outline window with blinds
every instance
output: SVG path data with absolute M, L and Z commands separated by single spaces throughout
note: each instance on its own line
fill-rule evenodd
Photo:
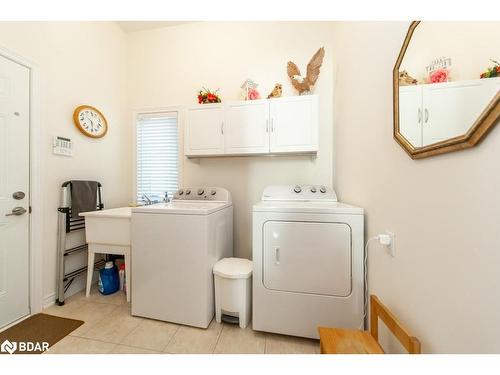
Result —
M 178 189 L 179 173 L 179 159 L 178 152 L 179 148 L 178 139 L 178 116 L 177 112 L 165 112 L 159 113 L 138 114 L 136 128 L 136 153 L 137 157 L 136 168 L 136 198 L 137 202 L 142 202 L 146 200 L 145 196 L 150 199 L 155 201 L 159 201 L 163 200 L 166 191 L 170 197 Z

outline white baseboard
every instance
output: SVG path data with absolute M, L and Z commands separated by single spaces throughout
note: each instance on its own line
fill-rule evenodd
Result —
M 56 294 L 55 292 L 51 293 L 51 294 L 44 296 L 43 301 L 43 309 L 46 309 L 55 304 Z
M 65 294 L 65 298 L 67 298 L 83 290 L 85 290 L 86 284 L 86 279 L 84 278 L 79 278 L 75 280 Z M 56 297 L 56 293 L 55 291 L 43 297 L 43 309 L 46 309 L 55 304 Z

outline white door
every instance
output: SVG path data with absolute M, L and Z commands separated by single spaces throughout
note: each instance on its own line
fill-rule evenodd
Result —
M 301 96 L 275 99 L 270 99 L 271 134 L 270 143 L 270 150 L 272 153 L 289 152 L 313 152 L 318 151 L 318 97 L 314 95 Z
M 185 156 L 209 155 L 224 154 L 224 109 L 223 105 L 200 104 L 199 106 L 191 107 L 186 110 L 185 135 Z
M 486 79 L 480 80 L 462 81 L 443 84 L 433 84 L 425 85 L 423 89 L 423 146 L 427 145 L 465 134 L 471 127 L 488 104 L 492 98 L 492 90 Z
M 423 117 L 422 100 L 422 87 L 417 85 L 412 86 L 403 86 L 399 88 L 399 132 L 415 147 L 422 147 L 422 121 Z
M 265 153 L 269 153 L 269 105 L 267 100 L 251 101 L 233 103 L 229 104 L 226 109 L 225 136 L 225 154 L 244 154 Z
M 0 56 L 0 328 L 20 318 L 29 314 L 29 213 L 29 150 L 29 69 Z
M 263 284 L 267 289 L 291 292 L 328 295 L 333 296 L 348 296 L 351 292 L 351 230 L 348 224 L 342 223 L 294 222 L 269 221 L 264 224 L 263 275 Z

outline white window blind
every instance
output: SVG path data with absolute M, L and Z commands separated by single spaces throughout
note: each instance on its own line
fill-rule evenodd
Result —
M 136 130 L 136 146 L 137 162 L 136 179 L 137 202 L 144 201 L 144 195 L 153 200 L 163 200 L 166 191 L 171 196 L 178 189 L 179 171 L 178 152 L 179 148 L 178 141 L 178 130 L 177 125 L 178 119 L 177 112 L 164 112 L 162 113 L 141 114 L 137 117 Z

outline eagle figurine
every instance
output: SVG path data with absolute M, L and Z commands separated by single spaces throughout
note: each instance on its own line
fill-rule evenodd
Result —
M 299 69 L 296 64 L 291 61 L 287 62 L 287 73 L 291 80 L 293 87 L 299 91 L 299 95 L 308 94 L 318 79 L 325 52 L 324 51 L 324 47 L 321 47 L 313 56 L 307 66 L 307 72 L 306 77 L 302 76 Z

